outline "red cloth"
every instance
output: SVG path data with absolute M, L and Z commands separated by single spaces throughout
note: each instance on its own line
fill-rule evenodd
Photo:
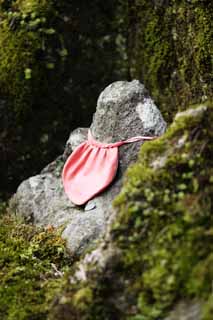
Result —
M 92 136 L 90 131 L 88 131 L 88 140 L 79 145 L 68 158 L 64 166 L 62 174 L 62 178 L 65 192 L 72 202 L 77 205 L 82 205 L 102 191 L 111 183 L 115 176 L 118 166 L 118 147 L 124 144 L 135 142 L 141 140 L 151 140 L 155 137 L 140 136 L 134 137 L 127 140 L 108 144 L 95 141 Z

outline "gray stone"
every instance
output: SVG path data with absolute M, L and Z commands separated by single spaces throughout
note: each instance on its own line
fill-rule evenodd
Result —
M 149 96 L 147 91 L 141 83 L 137 80 L 130 81 L 132 82 L 117 81 L 108 86 L 99 96 L 97 104 L 97 109 L 94 115 L 91 130 L 95 138 L 103 142 L 117 142 L 115 141 L 126 139 L 134 135 L 160 135 L 165 131 L 166 125 L 165 121 L 164 121 L 160 112 L 152 100 Z
M 170 314 L 165 320 L 201 320 L 201 314 L 202 304 L 198 301 L 181 301 L 176 305 L 174 309 Z
M 113 215 L 112 201 L 119 192 L 121 187 L 123 174 L 129 165 L 136 160 L 138 152 L 142 142 L 137 142 L 119 147 L 119 168 L 116 176 L 112 184 L 103 192 L 90 201 L 84 206 L 75 206 L 67 197 L 64 192 L 61 179 L 61 174 L 63 166 L 67 158 L 76 146 L 77 146 L 87 138 L 88 129 L 84 128 L 78 128 L 72 132 L 66 144 L 64 154 L 43 169 L 41 173 L 24 181 L 18 188 L 10 203 L 17 215 L 40 226 L 52 225 L 57 227 L 64 226 L 64 230 L 62 235 L 67 241 L 67 246 L 73 254 L 80 254 L 91 245 L 105 233 L 107 225 Z M 100 95 L 97 105 L 97 109 L 94 115 L 90 129 L 94 138 L 102 142 L 113 142 L 139 135 L 147 135 L 158 136 L 164 133 L 166 126 L 161 114 L 144 87 L 139 81 L 135 80 L 131 82 L 121 81 L 110 84 Z

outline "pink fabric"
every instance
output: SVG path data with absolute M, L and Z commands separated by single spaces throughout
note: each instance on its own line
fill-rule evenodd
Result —
M 62 174 L 62 179 L 65 192 L 72 202 L 77 205 L 82 205 L 102 191 L 111 183 L 115 176 L 118 166 L 118 147 L 124 144 L 130 143 L 142 140 L 151 140 L 155 137 L 140 136 L 134 137 L 127 140 L 108 144 L 99 142 L 93 139 L 90 131 L 88 131 L 88 140 L 79 145 L 68 158 L 64 166 Z

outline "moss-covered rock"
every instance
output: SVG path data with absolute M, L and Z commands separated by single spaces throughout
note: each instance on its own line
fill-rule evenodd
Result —
M 40 229 L 30 225 L 26 225 L 9 215 L 3 214 L 0 220 L 0 318 L 3 320 L 13 320 L 46 319 L 53 298 L 57 292 L 61 290 L 65 281 L 65 276 L 64 274 L 72 262 L 66 251 L 64 242 L 60 237 L 60 232 L 50 227 L 46 229 Z M 3 210 L 3 206 L 0 209 Z
M 137 303 L 138 313 L 145 319 L 160 319 L 177 299 L 199 298 L 205 301 L 211 296 L 211 280 L 213 276 L 212 259 L 212 196 L 213 192 L 211 159 L 212 155 L 212 123 L 213 117 L 212 106 L 207 107 L 203 105 L 179 115 L 174 123 L 162 138 L 144 146 L 140 155 L 138 164 L 132 167 L 127 174 L 129 178 L 120 196 L 115 202 L 120 210 L 120 216 L 115 227 L 118 247 L 122 248 L 123 256 L 122 260 L 126 270 L 131 270 L 137 276 L 128 289 L 134 288 L 137 293 Z
M 81 266 L 79 270 L 84 274 L 81 279 L 68 284 L 66 293 L 62 295 L 52 312 L 52 319 L 102 319 L 155 320 L 163 319 L 178 301 L 200 301 L 202 315 L 201 319 L 206 320 L 211 318 L 212 282 L 213 273 L 212 262 L 212 240 L 213 232 L 212 216 L 213 172 L 211 163 L 213 149 L 212 140 L 213 107 L 211 103 L 197 106 L 179 114 L 164 136 L 148 143 L 143 146 L 137 163 L 128 170 L 122 192 L 115 201 L 115 205 L 118 210 L 118 215 L 112 226 L 109 238 L 101 254 L 106 255 L 108 245 L 115 250 L 103 267 L 102 262 L 92 263 L 92 259 L 88 259 L 86 272 Z M 67 302 L 64 306 L 61 302 L 66 296 Z
M 212 54 L 212 29 L 213 11 L 212 2 L 208 0 L 179 1 L 175 0 L 169 1 L 157 1 L 135 0 L 130 2 L 129 9 L 129 63 L 131 76 L 141 79 L 149 90 L 169 121 L 178 109 L 185 109 L 191 103 L 198 103 L 205 100 L 207 97 L 212 95 L 212 90 L 211 86 L 212 76 L 211 58 Z

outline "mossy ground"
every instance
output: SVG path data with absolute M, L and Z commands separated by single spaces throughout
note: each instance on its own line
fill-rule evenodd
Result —
M 47 319 L 48 312 L 52 301 L 57 292 L 61 290 L 66 278 L 65 274 L 71 263 L 71 260 L 65 248 L 65 243 L 61 238 L 59 233 L 51 227 L 45 230 L 31 225 L 27 225 L 18 220 L 13 216 L 4 213 L 0 219 L 0 318 L 3 320 L 30 320 L 28 319 L 42 320 Z
M 212 311 L 213 247 L 212 243 L 213 233 L 212 208 L 213 182 L 212 160 L 213 156 L 213 132 L 212 128 L 213 118 L 213 109 L 211 103 L 207 107 L 197 105 L 192 114 L 196 109 L 198 114 L 180 116 L 168 130 L 164 136 L 143 146 L 137 163 L 128 170 L 122 191 L 115 201 L 115 206 L 118 211 L 118 216 L 112 228 L 111 233 L 112 246 L 119 249 L 120 254 L 111 261 L 103 271 L 93 267 L 89 269 L 87 281 L 67 285 L 65 296 L 67 301 L 66 308 L 59 301 L 53 309 L 53 319 L 98 319 L 158 320 L 163 319 L 178 301 L 200 301 L 202 308 L 202 320 L 208 320 L 212 319 Z

